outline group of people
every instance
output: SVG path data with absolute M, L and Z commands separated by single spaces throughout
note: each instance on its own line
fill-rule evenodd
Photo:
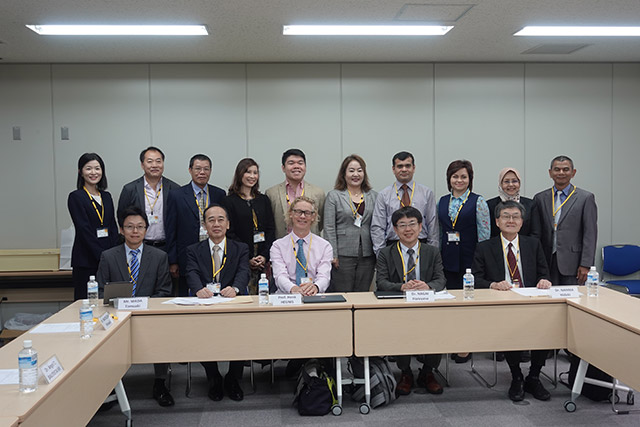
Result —
M 182 187 L 163 176 L 165 155 L 158 147 L 149 147 L 140 154 L 143 176 L 123 186 L 116 212 L 107 184 L 104 162 L 97 153 L 84 153 L 78 161 L 77 189 L 69 195 L 68 206 L 76 231 L 72 255 L 73 277 L 76 299 L 85 298 L 88 276 L 96 274 L 101 290 L 107 282 L 132 281 L 135 296 L 163 297 L 172 295 L 210 297 L 218 287 L 221 296 L 256 294 L 260 274 L 267 274 L 274 292 L 310 295 L 326 292 L 370 291 L 374 277 L 378 289 L 394 291 L 460 289 L 465 271 L 471 267 L 478 287 L 505 290 L 522 286 L 548 287 L 554 284 L 582 284 L 594 260 L 597 237 L 597 210 L 594 195 L 571 184 L 576 172 L 572 159 L 562 155 L 553 159 L 548 172 L 554 186 L 537 194 L 533 200 L 520 195 L 521 175 L 515 168 L 503 168 L 498 177 L 498 196 L 487 201 L 472 191 L 474 174 L 471 161 L 454 160 L 445 172 L 449 193 L 436 200 L 431 189 L 414 181 L 415 156 L 403 150 L 392 157 L 393 183 L 378 193 L 371 188 L 364 159 L 354 153 L 343 160 L 334 187 L 326 196 L 322 189 L 306 181 L 306 156 L 300 149 L 289 149 L 282 154 L 282 170 L 286 180 L 261 193 L 259 189 L 259 165 L 248 157 L 238 163 L 228 192 L 210 184 L 212 160 L 202 153 L 191 157 L 189 165 L 190 182 Z M 526 391 L 542 401 L 550 398 L 538 377 L 546 352 L 532 351 L 529 375 L 524 379 L 519 366 L 522 356 L 519 351 L 504 353 L 513 375 L 508 397 L 515 401 L 522 400 Z M 423 387 L 430 393 L 440 394 L 443 390 L 433 374 L 442 355 L 424 355 L 417 358 L 423 365 L 414 384 L 410 356 L 395 357 L 402 374 L 396 390 L 399 395 L 409 394 L 414 386 Z M 220 401 L 225 394 L 235 401 L 244 399 L 240 381 L 244 362 L 232 362 L 224 380 L 215 362 L 203 362 L 209 385 L 209 398 Z M 156 364 L 153 396 L 162 407 L 175 404 L 165 384 L 168 364 Z M 470 354 L 452 355 L 456 362 L 465 363 Z

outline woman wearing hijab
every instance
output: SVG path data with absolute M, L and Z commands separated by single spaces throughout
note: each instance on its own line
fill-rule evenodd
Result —
M 523 224 L 519 234 L 529 236 L 533 233 L 533 225 L 531 219 L 535 218 L 534 213 L 535 205 L 533 200 L 529 198 L 520 195 L 521 182 L 521 177 L 519 171 L 512 167 L 506 167 L 500 171 L 498 179 L 498 196 L 491 199 L 487 200 L 490 215 L 491 233 L 491 237 L 499 236 L 500 231 L 496 225 L 495 216 L 495 207 L 502 201 L 516 201 L 523 205 L 526 211 Z

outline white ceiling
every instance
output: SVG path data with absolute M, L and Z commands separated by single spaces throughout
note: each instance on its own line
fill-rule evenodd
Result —
M 597 62 L 640 62 L 640 37 L 596 38 L 515 37 L 511 35 L 526 25 L 640 25 L 640 0 L 439 0 L 411 0 L 409 5 L 402 0 L 81 0 L 0 0 L 0 63 L 145 62 L 524 62 L 528 61 Z M 204 37 L 171 38 L 167 37 L 65 37 L 39 36 L 26 28 L 25 24 L 115 24 L 207 24 L 212 35 Z M 456 27 L 443 37 L 297 37 L 281 35 L 283 24 L 362 24 L 415 23 L 452 24 Z M 543 44 L 557 50 L 559 44 L 588 45 L 569 54 L 522 54 Z M 571 51 L 579 46 L 567 46 Z

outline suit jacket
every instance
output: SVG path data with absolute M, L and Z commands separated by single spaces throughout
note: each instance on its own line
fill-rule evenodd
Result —
M 139 178 L 123 186 L 118 202 L 117 215 L 119 217 L 122 211 L 129 206 L 136 206 L 145 211 L 144 177 L 139 177 Z M 161 193 L 163 200 L 163 219 L 166 218 L 167 212 L 167 201 L 169 192 L 176 189 L 181 188 L 178 184 L 171 180 L 163 176 L 162 179 L 162 189 Z
M 478 243 L 475 251 L 472 271 L 475 277 L 475 286 L 479 288 L 489 288 L 492 282 L 499 282 L 505 280 L 505 263 L 501 237 L 497 236 L 485 241 Z M 541 243 L 537 238 L 519 235 L 520 260 L 522 265 L 521 277 L 525 287 L 535 287 L 540 279 L 549 279 L 549 273 Z
M 557 263 L 560 274 L 567 276 L 575 276 L 579 266 L 588 267 L 594 265 L 597 242 L 597 208 L 594 194 L 576 187 L 575 192 L 562 207 L 557 228 Z M 537 209 L 537 223 L 534 227 L 534 236 L 540 239 L 548 264 L 551 265 L 553 238 L 552 189 L 547 189 L 535 195 L 534 199 Z
M 340 256 L 358 257 L 361 243 L 363 256 L 370 256 L 374 255 L 370 230 L 372 217 L 378 192 L 372 190 L 364 194 L 364 210 L 361 227 L 355 227 L 353 211 L 355 207 L 351 201 L 348 190 L 332 190 L 327 194 L 324 207 L 324 235 L 332 246 L 334 259 Z
M 377 271 L 376 281 L 378 290 L 387 291 L 400 291 L 401 287 L 404 283 L 402 261 L 401 256 L 398 252 L 396 244 L 385 247 L 379 251 L 376 267 Z M 420 280 L 426 282 L 434 291 L 439 291 L 445 288 L 446 281 L 439 249 L 433 246 L 426 244 L 420 244 L 419 266 L 420 270 Z
M 104 206 L 104 220 L 102 226 L 93 204 L 83 188 L 70 193 L 68 197 L 68 208 L 75 230 L 75 234 L 72 252 L 71 265 L 74 267 L 97 268 L 102 251 L 117 245 L 118 229 L 115 221 L 113 200 L 109 192 L 101 191 L 102 202 Z M 97 229 L 102 227 L 108 228 L 108 237 L 97 238 Z M 96 203 L 97 208 L 101 212 L 101 206 Z
M 537 217 L 538 214 L 536 205 L 532 199 L 521 196 L 520 199 L 520 203 L 525 209 L 524 221 L 519 233 L 521 235 L 530 236 L 534 234 L 539 235 L 539 232 L 533 230 L 533 226 L 539 226 L 539 221 L 533 221 L 533 218 Z M 498 196 L 491 199 L 487 200 L 487 205 L 489 209 L 491 226 L 491 238 L 500 235 L 500 231 L 495 221 L 495 209 L 501 201 L 500 197 Z
M 136 287 L 136 296 L 164 297 L 171 295 L 172 287 L 167 254 L 163 251 L 157 248 L 147 245 L 143 245 L 142 256 L 140 260 L 140 265 Z M 124 243 L 105 251 L 102 253 L 96 276 L 99 286 L 101 296 L 106 282 L 126 281 L 130 281 L 127 259 L 126 249 Z
M 168 194 L 166 210 L 166 215 L 164 221 L 166 240 L 166 247 L 170 264 L 179 264 L 180 275 L 184 277 L 187 263 L 186 250 L 189 245 L 199 242 L 200 218 L 200 214 L 191 183 L 190 181 L 188 184 L 172 191 Z M 224 204 L 225 193 L 222 189 L 208 184 L 209 204 Z
M 249 256 L 249 251 L 247 245 L 243 243 L 234 241 L 226 238 L 227 251 L 226 256 L 226 260 L 220 274 L 221 289 L 229 286 L 233 286 L 239 289 L 241 295 L 247 295 L 247 286 L 249 279 L 249 268 L 248 264 Z M 189 246 L 186 251 L 187 262 L 186 273 L 186 281 L 188 286 L 193 294 L 205 287 L 207 283 L 211 283 L 213 276 L 213 268 L 212 257 L 209 245 L 208 239 Z
M 275 222 L 276 232 L 276 239 L 282 238 L 288 234 L 285 214 L 289 208 L 286 197 L 286 182 L 282 182 L 266 190 L 265 194 L 269 197 L 271 204 Z M 319 217 L 318 221 L 311 228 L 312 233 L 319 235 L 323 227 L 322 216 L 324 212 L 324 206 L 325 194 L 322 189 L 303 180 L 304 184 L 304 196 L 309 198 L 315 201 Z

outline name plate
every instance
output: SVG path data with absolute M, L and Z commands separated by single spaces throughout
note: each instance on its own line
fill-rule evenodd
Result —
M 302 305 L 302 294 L 275 294 L 273 295 L 269 295 L 269 300 L 271 305 L 276 306 L 283 306 Z
M 104 312 L 99 318 L 99 320 L 105 330 L 108 330 L 113 324 L 113 320 L 109 312 Z
M 48 384 L 52 382 L 61 375 L 64 370 L 60 363 L 55 355 L 54 355 L 40 366 L 40 370 Z
M 405 298 L 406 302 L 431 302 L 435 301 L 435 294 L 433 290 L 410 290 L 405 292 Z
M 552 298 L 577 298 L 581 297 L 581 293 L 578 290 L 578 286 L 560 286 L 556 287 L 550 287 L 550 294 Z
M 117 298 L 115 302 L 115 308 L 119 310 L 139 310 L 148 308 L 148 303 L 149 297 L 132 297 L 130 298 Z

